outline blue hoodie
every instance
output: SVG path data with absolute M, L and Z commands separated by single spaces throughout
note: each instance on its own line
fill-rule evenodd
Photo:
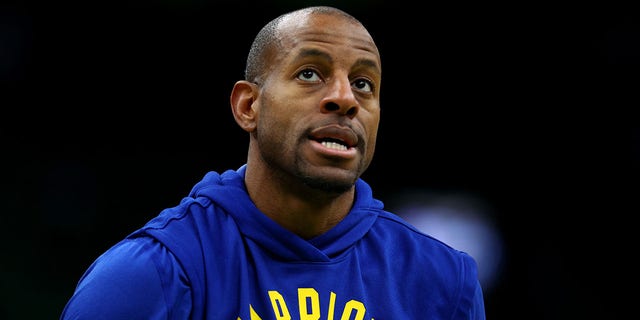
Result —
M 483 296 L 477 276 L 477 266 L 472 257 L 422 233 L 395 215 L 384 210 L 382 202 L 373 198 L 371 188 L 362 180 L 357 180 L 355 202 L 349 214 L 333 228 L 320 236 L 306 240 L 283 228 L 258 210 L 249 197 L 244 185 L 245 166 L 222 173 L 209 172 L 176 207 L 164 209 L 159 215 L 102 254 L 86 271 L 62 313 L 61 319 L 223 319 L 227 320 L 308 319 L 338 320 L 353 319 L 381 320 L 392 319 L 485 319 Z

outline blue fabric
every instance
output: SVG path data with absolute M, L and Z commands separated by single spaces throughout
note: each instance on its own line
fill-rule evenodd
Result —
M 264 215 L 253 205 L 244 187 L 244 166 L 237 170 L 208 173 L 176 207 L 165 209 L 156 217 L 98 258 L 81 279 L 60 319 L 375 319 L 485 319 L 482 292 L 477 276 L 477 266 L 472 257 L 422 233 L 395 215 L 384 210 L 382 202 L 373 198 L 370 187 L 362 180 L 357 181 L 355 203 L 347 217 L 328 232 L 311 240 L 305 240 L 285 229 Z

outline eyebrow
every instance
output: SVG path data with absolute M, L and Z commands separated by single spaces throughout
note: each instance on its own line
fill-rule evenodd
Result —
M 298 54 L 298 58 L 304 58 L 312 56 L 317 57 L 321 57 L 329 61 L 329 62 L 333 62 L 333 60 L 331 56 L 325 52 L 317 49 L 304 49 Z
M 372 68 L 376 70 L 376 72 L 380 73 L 380 69 L 377 63 L 374 61 L 370 59 L 361 58 L 356 61 L 356 65 L 361 65 L 366 66 Z

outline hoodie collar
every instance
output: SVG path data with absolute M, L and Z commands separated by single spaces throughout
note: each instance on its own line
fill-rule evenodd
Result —
M 236 170 L 228 170 L 221 174 L 210 172 L 198 183 L 194 187 L 190 193 L 190 197 L 205 197 L 222 208 L 224 212 L 215 211 L 216 214 L 228 214 L 233 218 L 242 234 L 273 254 L 287 260 L 294 261 L 327 262 L 338 257 L 350 248 L 368 232 L 378 216 L 378 211 L 382 209 L 382 202 L 373 198 L 370 186 L 361 179 L 357 179 L 354 205 L 346 217 L 334 227 L 323 234 L 309 240 L 304 239 L 281 226 L 264 214 L 257 208 L 249 197 L 245 187 L 244 180 L 246 164 Z

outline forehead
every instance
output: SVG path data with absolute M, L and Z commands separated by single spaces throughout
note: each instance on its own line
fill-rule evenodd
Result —
M 277 35 L 279 42 L 286 53 L 292 53 L 305 46 L 314 45 L 321 46 L 334 46 L 347 50 L 358 50 L 359 54 L 366 55 L 380 64 L 380 59 L 378 50 L 370 34 L 361 24 L 354 20 L 338 14 L 299 12 L 286 17 L 279 23 Z

